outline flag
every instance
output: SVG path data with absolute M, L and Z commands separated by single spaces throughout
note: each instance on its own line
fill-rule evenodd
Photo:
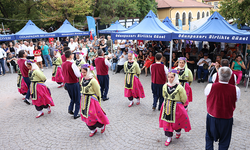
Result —
M 182 30 L 182 20 L 180 19 L 178 19 L 179 29 Z
M 90 32 L 90 40 L 92 41 L 93 40 L 93 36 L 91 30 Z
M 95 23 L 95 19 L 91 16 L 86 16 L 88 25 L 89 31 L 92 31 L 89 33 L 92 33 L 92 39 L 95 35 L 96 37 L 96 32 Z

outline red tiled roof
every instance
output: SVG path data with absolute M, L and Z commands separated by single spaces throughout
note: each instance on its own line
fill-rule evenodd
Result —
M 216 1 L 221 1 L 219 0 L 204 0 L 205 2 Z
M 210 5 L 203 3 L 198 2 L 195 0 L 184 0 L 184 2 L 182 2 L 178 0 L 156 0 L 157 4 L 158 2 L 158 7 L 156 8 L 183 8 L 187 7 L 192 8 L 211 8 L 214 6 Z

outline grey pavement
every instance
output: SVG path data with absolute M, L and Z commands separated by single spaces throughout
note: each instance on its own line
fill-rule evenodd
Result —
M 164 144 L 166 139 L 162 128 L 159 128 L 159 111 L 152 111 L 152 106 L 153 98 L 151 90 L 151 76 L 145 77 L 145 73 L 141 75 L 140 79 L 143 85 L 146 95 L 141 101 L 141 105 L 134 105 L 130 108 L 128 107 L 129 101 L 124 96 L 124 74 L 122 73 L 113 75 L 110 71 L 110 81 L 109 100 L 101 103 L 101 105 L 110 121 L 110 124 L 106 126 L 106 130 L 102 135 L 99 128 L 96 135 L 89 137 L 90 132 L 85 123 L 80 119 L 74 120 L 72 116 L 67 113 L 68 107 L 70 100 L 67 92 L 62 88 L 58 89 L 56 83 L 51 81 L 52 68 L 43 70 L 47 78 L 46 85 L 50 88 L 55 105 L 52 109 L 52 113 L 47 115 L 47 110 L 44 110 L 45 115 L 40 118 L 34 118 L 38 114 L 33 105 L 26 105 L 22 100 L 23 96 L 19 94 L 16 86 L 17 74 L 8 74 L 0 77 L 0 150 L 4 149 L 8 150 L 23 149 L 84 149 L 92 150 L 115 149 L 148 149 L 152 150 L 157 149 L 182 150 L 200 150 L 205 149 L 206 105 L 206 99 L 203 93 L 206 83 L 199 84 L 195 81 L 191 86 L 193 90 L 193 102 L 190 103 L 188 112 L 190 119 L 192 130 L 186 133 L 183 130 L 180 139 L 173 138 L 172 142 L 167 148 Z M 249 105 L 250 99 L 249 95 L 250 87 L 246 93 L 242 84 L 240 85 L 241 93 L 241 97 L 237 104 L 234 114 L 234 123 L 230 150 L 250 150 L 250 109 Z M 214 143 L 215 149 L 218 149 L 218 143 Z

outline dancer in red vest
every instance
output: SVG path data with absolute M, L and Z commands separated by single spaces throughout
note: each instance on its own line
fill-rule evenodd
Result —
M 237 80 L 237 78 L 235 74 L 233 72 L 229 81 L 229 84 L 235 85 Z M 222 59 L 221 62 L 221 66 L 224 67 L 230 67 L 229 60 L 225 59 Z M 214 74 L 213 73 L 212 79 L 213 83 L 215 83 L 219 82 L 218 72 Z
M 71 99 L 70 106 L 69 104 L 68 112 L 69 114 L 74 115 L 74 119 L 76 119 L 80 117 L 79 113 L 80 105 L 80 97 L 81 99 L 80 90 L 80 86 L 78 80 L 79 76 L 80 78 L 81 76 L 79 69 L 76 65 L 73 60 L 74 56 L 71 51 L 66 51 L 65 53 L 65 57 L 68 59 L 62 65 L 62 73 L 64 78 L 65 88 L 67 90 L 69 95 Z M 73 114 L 73 108 L 75 104 L 75 110 Z
M 28 88 L 28 89 L 24 102 L 29 105 L 30 105 L 30 100 L 29 102 L 30 96 L 30 89 L 29 91 L 31 81 L 30 80 L 28 74 L 29 70 L 26 65 L 25 62 L 26 64 L 26 60 L 27 54 L 24 50 L 20 50 L 18 55 L 19 59 L 18 62 L 17 62 L 20 69 L 20 71 L 26 84 Z
M 103 101 L 105 101 L 109 99 L 107 96 L 109 88 L 109 79 L 108 70 L 111 65 L 109 61 L 108 62 L 107 58 L 104 58 L 104 54 L 102 50 L 98 50 L 98 56 L 95 60 L 96 69 L 97 75 L 98 80 L 100 84 L 101 94 Z
M 208 115 L 207 113 L 206 130 L 206 150 L 213 150 L 213 142 L 219 140 L 219 150 L 227 150 L 229 147 L 231 138 L 233 121 L 233 113 L 236 107 L 236 102 L 240 97 L 240 89 L 236 86 L 228 83 L 230 79 L 232 74 L 232 70 L 228 67 L 221 67 L 219 70 L 219 82 L 211 84 L 208 84 L 205 89 L 204 92 L 207 97 L 207 109 Z
M 156 63 L 152 64 L 150 68 L 151 75 L 151 79 L 152 83 L 151 84 L 151 88 L 153 95 L 153 100 L 154 98 L 153 105 L 152 109 L 155 110 L 157 105 L 158 99 L 159 99 L 158 111 L 159 109 L 160 111 L 164 99 L 162 95 L 162 88 L 165 83 L 166 83 L 167 79 L 168 70 L 166 66 L 165 65 L 161 63 L 162 59 L 162 55 L 161 53 L 157 53 L 155 56 L 155 59 Z

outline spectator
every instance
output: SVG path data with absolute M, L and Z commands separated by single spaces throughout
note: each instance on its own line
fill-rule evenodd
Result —
M 104 40 L 102 40 L 100 44 L 100 49 L 103 50 L 104 54 L 106 52 L 107 46 L 108 45 L 106 45 Z
M 204 82 L 204 81 L 206 78 L 208 74 L 208 68 L 211 64 L 211 59 L 208 58 L 208 54 L 206 52 L 204 55 L 204 58 L 202 58 L 198 61 L 197 66 L 198 64 L 198 83 L 202 82 L 203 84 Z M 203 78 L 201 78 L 201 73 L 204 72 Z
M 233 61 L 231 68 L 232 69 L 234 74 L 237 76 L 237 81 L 236 85 L 238 85 L 240 82 L 242 78 L 242 68 L 245 69 L 246 69 L 246 68 L 243 61 L 242 62 L 242 57 L 243 56 L 239 55 L 237 56 L 235 61 Z
M 113 54 L 112 61 L 112 71 L 116 72 L 115 71 L 116 67 L 118 61 L 121 54 L 120 48 L 118 46 L 118 50 L 114 52 L 116 53 Z
M 188 68 L 190 69 L 194 77 L 195 62 L 194 58 L 192 57 L 190 57 L 190 53 L 186 53 L 187 63 Z
M 107 39 L 106 45 L 107 43 L 107 48 L 110 48 L 112 44 L 111 35 L 110 37 L 108 34 Z
M 49 61 L 51 67 L 52 67 L 52 63 L 49 53 L 50 55 L 49 48 L 45 43 L 43 40 L 43 45 L 41 46 L 42 56 L 43 54 L 43 59 L 45 62 L 46 69 L 48 69 L 48 65 L 47 61 Z
M 0 64 L 2 68 L 3 73 L 3 77 L 5 74 L 5 65 L 6 53 L 1 47 L 0 50 Z M 1 72 L 1 68 L 0 71 L 0 77 L 2 75 Z
M 93 61 L 95 54 L 93 51 L 93 48 L 90 48 L 90 52 L 88 54 L 88 58 L 90 65 L 94 66 L 93 65 Z
M 50 44 L 49 48 L 50 54 L 49 54 L 51 58 L 51 60 L 54 56 L 54 52 L 56 48 L 56 47 L 53 42 L 50 42 Z
M 9 52 L 10 54 L 10 51 L 8 47 L 7 47 L 5 43 L 3 43 L 1 48 L 7 53 L 7 56 Z
M 203 54 L 210 52 L 209 51 L 206 44 L 205 44 L 203 49 L 201 50 Z
M 58 49 L 61 53 L 62 55 L 63 45 L 59 42 L 61 41 L 56 41 L 55 48 L 56 49 Z
M 146 61 L 142 69 L 141 69 L 142 71 L 145 67 L 145 76 L 147 76 L 147 70 L 151 65 L 152 64 L 154 63 L 154 59 L 155 59 L 153 55 L 153 52 L 151 51 L 150 50 L 149 54 L 145 60 Z
M 124 67 L 124 63 L 128 60 L 128 56 L 126 51 L 124 50 L 122 55 L 119 57 L 119 61 L 117 65 L 118 65 L 118 67 L 116 73 L 120 73 L 120 72 L 123 68 Z
M 117 40 L 115 40 L 115 43 L 113 45 L 113 50 L 116 51 L 117 51 L 119 46 L 120 46 Z
M 138 45 L 139 50 L 143 51 L 145 46 L 144 45 L 142 41 L 139 46 Z
M 10 65 L 13 66 L 15 72 L 17 73 L 17 63 L 16 62 L 17 60 L 12 53 L 9 53 L 6 61 L 7 62 L 7 66 L 10 67 Z
M 18 57 L 19 52 L 21 49 L 20 50 L 20 45 L 19 44 L 21 43 L 16 43 L 14 47 L 15 51 L 15 56 Z
M 191 52 L 191 48 L 190 48 L 189 44 L 187 44 L 185 49 L 185 53 L 190 53 Z
M 14 54 L 15 57 L 15 49 L 12 42 L 10 42 L 9 45 L 9 49 L 12 54 Z
M 119 40 L 118 42 L 120 46 L 121 51 L 123 52 L 125 49 L 125 40 Z
M 137 61 L 139 65 L 140 68 L 142 68 L 144 64 L 145 58 L 142 51 L 140 49 L 138 56 L 137 57 Z
M 97 36 L 94 37 L 94 42 L 93 43 L 94 45 L 94 49 L 99 49 L 100 44 L 99 43 L 98 38 L 97 40 Z
M 73 54 L 74 54 L 74 59 L 76 59 L 76 57 L 75 53 L 77 52 L 78 44 L 79 43 L 75 43 L 73 40 L 73 38 L 71 38 L 70 41 L 70 43 L 68 43 L 68 46 Z
M 221 67 L 219 71 L 219 82 L 211 84 L 208 84 L 205 89 L 204 92 L 207 97 L 207 109 L 208 115 L 207 113 L 206 128 L 206 137 L 205 135 L 206 143 L 206 149 L 209 150 L 214 150 L 213 145 L 214 141 L 219 141 L 219 150 L 227 150 L 229 147 L 231 138 L 233 121 L 233 113 L 236 107 L 236 102 L 239 100 L 240 96 L 240 90 L 237 86 L 229 84 L 228 83 L 231 77 L 232 73 L 232 72 L 229 67 Z
M 217 56 L 216 58 L 216 62 L 215 63 L 211 63 L 211 64 L 208 69 L 209 70 L 209 74 L 208 78 L 209 80 L 208 79 L 209 83 L 213 83 L 212 78 L 213 74 L 217 73 L 221 65 L 220 66 L 221 60 L 221 56 Z
M 39 47 L 37 46 L 35 46 L 34 49 L 33 53 L 35 58 L 33 59 L 35 60 L 37 65 L 41 70 L 42 72 L 43 70 L 42 59 L 41 54 L 41 50 L 37 48 Z
M 236 59 L 236 57 L 237 55 L 235 51 L 232 53 L 232 58 L 230 60 L 230 66 L 232 66 L 233 61 L 237 60 Z
M 174 69 L 178 64 L 178 60 L 177 62 L 178 59 L 176 55 L 177 54 L 173 52 L 172 55 L 172 69 Z M 168 63 L 170 63 L 169 60 Z
M 29 45 L 27 47 L 27 52 L 28 56 L 27 54 L 27 59 L 32 59 L 33 61 L 34 57 L 34 53 L 33 55 L 34 47 L 32 40 Z

